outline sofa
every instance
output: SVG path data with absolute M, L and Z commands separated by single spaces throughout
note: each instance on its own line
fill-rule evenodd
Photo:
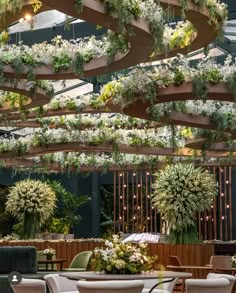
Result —
M 37 272 L 37 252 L 35 247 L 31 246 L 2 246 L 0 249 L 0 293 L 14 293 L 8 281 L 8 274 L 14 271 L 21 273 L 23 278 L 43 279 L 44 275 L 46 275 L 46 272 Z

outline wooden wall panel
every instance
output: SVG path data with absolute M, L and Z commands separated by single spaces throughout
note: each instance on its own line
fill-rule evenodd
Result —
M 175 245 L 150 243 L 148 246 L 150 255 L 155 256 L 157 255 L 158 257 L 157 263 L 162 264 L 165 266 L 168 265 L 168 255 L 176 255 L 180 258 L 181 262 L 185 265 L 204 265 L 208 263 L 211 255 L 214 255 L 214 245 L 210 244 L 188 245 Z M 42 250 L 50 246 L 56 249 L 57 257 L 67 259 L 67 261 L 64 265 L 64 267 L 68 267 L 71 261 L 76 254 L 82 251 L 96 249 L 94 248 L 103 246 L 103 242 L 85 241 L 77 241 L 76 240 L 67 242 L 63 241 L 24 241 L 4 241 L 0 242 L 0 246 L 35 246 L 37 250 Z

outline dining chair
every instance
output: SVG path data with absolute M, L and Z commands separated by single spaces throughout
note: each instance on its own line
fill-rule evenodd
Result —
M 169 255 L 168 258 L 168 265 L 170 265 L 178 267 L 179 265 L 179 268 L 182 264 L 182 263 L 179 258 L 178 256 Z
M 142 293 L 142 291 L 144 287 L 144 282 L 140 280 L 126 280 L 106 281 L 85 281 L 81 280 L 77 282 L 77 289 L 78 289 L 80 293 L 132 293 Z
M 225 278 L 218 278 L 214 279 L 187 279 L 185 282 L 186 289 L 186 293 L 200 293 L 198 292 L 205 293 L 231 293 L 231 286 L 230 281 Z
M 11 288 L 12 288 L 14 293 L 46 293 L 46 285 L 44 280 L 34 279 L 27 279 L 23 278 L 20 284 L 14 285 L 11 284 Z
M 175 266 L 175 268 L 171 268 L 171 270 L 176 271 L 182 272 L 185 270 L 181 268 L 182 264 L 182 263 L 178 256 L 170 255 L 168 257 L 168 265 Z M 179 279 L 175 281 L 175 285 L 173 290 L 177 291 L 184 292 L 185 288 L 184 290 L 185 285 L 184 283 L 184 279 Z
M 93 253 L 92 251 L 84 251 L 82 252 L 81 252 L 76 255 L 75 256 L 71 262 L 68 268 L 64 268 L 63 270 L 70 271 L 86 271 L 88 268 L 90 261 L 92 257 Z
M 49 274 L 44 276 L 44 280 L 45 280 L 50 292 L 51 293 L 78 293 L 77 287 L 76 286 L 77 280 L 71 280 L 65 277 L 63 277 L 58 274 Z
M 210 273 L 207 275 L 207 279 L 211 279 L 226 278 L 228 280 L 229 280 L 231 288 L 231 290 L 232 290 L 235 284 L 236 278 L 235 276 L 228 274 L 222 274 L 214 273 Z
M 215 268 L 231 268 L 232 266 L 232 262 L 231 260 L 232 256 L 224 255 L 213 255 L 210 257 L 210 261 L 209 265 L 213 266 Z

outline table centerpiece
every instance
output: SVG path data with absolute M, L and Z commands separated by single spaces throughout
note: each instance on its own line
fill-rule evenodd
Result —
M 54 249 L 50 247 L 49 247 L 43 251 L 43 254 L 46 255 L 46 259 L 48 260 L 52 260 L 52 258 L 56 253 L 55 249 Z
M 94 265 L 94 270 L 98 272 L 104 272 L 108 274 L 136 274 L 140 273 L 144 271 L 151 271 L 153 267 L 154 259 L 153 257 L 148 256 L 147 247 L 147 243 L 141 242 L 134 244 L 122 242 L 122 240 L 119 235 L 113 235 L 112 240 L 105 240 L 105 248 L 96 248 L 94 251 L 94 256 L 95 256 L 93 261 Z

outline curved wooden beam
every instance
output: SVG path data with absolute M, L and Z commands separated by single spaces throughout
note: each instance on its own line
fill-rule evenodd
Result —
M 197 100 L 193 93 L 192 82 L 186 82 L 178 86 L 170 85 L 165 88 L 157 88 L 157 98 L 155 102 L 154 100 L 154 105 L 161 104 L 161 103 L 178 101 Z M 151 103 L 143 99 L 143 95 L 140 95 L 131 103 L 123 109 L 124 114 L 134 117 L 148 120 L 152 120 L 149 113 L 148 114 L 148 109 L 151 105 Z M 228 89 L 225 82 L 219 82 L 218 84 L 214 85 L 207 83 L 208 91 L 208 100 L 235 102 L 235 98 L 233 93 Z M 199 101 L 201 98 L 199 96 Z
M 166 58 L 166 54 L 159 54 L 150 60 L 150 56 L 152 52 L 152 40 L 147 23 L 141 19 L 135 20 L 131 24 L 126 26 L 135 34 L 127 34 L 127 39 L 130 44 L 130 49 L 126 54 L 117 53 L 112 60 L 106 56 L 94 59 L 84 65 L 83 75 L 87 77 L 99 75 L 119 70 L 130 67 L 139 63 L 143 63 Z M 73 0 L 62 1 L 54 0 L 42 0 L 43 6 L 42 10 L 48 10 L 48 7 L 58 10 L 68 15 L 73 16 L 98 25 L 105 27 L 109 27 L 109 29 L 116 31 L 118 26 L 118 22 L 116 17 L 107 16 L 104 10 L 104 6 L 100 0 L 85 0 L 82 11 L 79 15 L 75 10 L 75 1 Z M 213 41 L 216 37 L 217 33 L 212 25 L 209 24 L 209 17 L 207 11 L 201 12 L 198 6 L 192 3 L 189 3 L 186 12 L 186 17 L 191 21 L 198 31 L 196 38 L 188 48 L 176 49 L 169 52 L 168 57 L 172 57 L 179 53 L 186 53 L 193 50 L 201 48 Z M 56 73 L 53 70 L 52 66 L 43 65 L 35 67 L 35 78 L 40 79 L 48 79 L 52 80 L 67 79 L 74 79 L 78 77 L 73 68 L 69 68 Z M 181 15 L 181 5 L 178 0 L 160 0 L 160 4 L 166 7 L 171 5 L 177 15 Z M 3 74 L 8 77 L 15 77 L 16 75 L 14 70 L 9 64 L 3 67 Z M 28 69 L 25 65 L 23 68 L 22 73 L 16 76 L 20 78 L 26 78 Z
M 67 143 L 51 143 L 41 147 L 31 147 L 26 153 L 21 156 L 21 158 L 30 158 L 46 154 L 60 152 L 82 152 L 97 153 L 106 152 L 110 153 L 114 152 L 114 147 L 112 143 L 105 143 L 98 145 L 83 144 L 76 142 L 69 142 Z M 201 156 L 201 151 L 194 151 L 189 148 L 181 148 L 177 149 L 169 148 L 154 147 L 140 146 L 132 146 L 123 144 L 119 144 L 118 150 L 120 153 L 135 154 L 153 155 L 168 156 L 180 156 L 184 157 Z M 206 154 L 207 157 L 223 158 L 228 156 L 229 152 L 224 150 L 218 151 L 211 150 L 213 151 L 207 151 Z M 0 153 L 0 159 L 8 159 L 14 157 L 14 153 L 10 152 Z M 236 152 L 235 151 L 232 156 L 236 156 Z
M 24 104 L 24 108 L 27 109 L 38 107 L 49 103 L 50 99 L 47 93 L 43 89 L 37 88 L 33 91 L 29 89 L 26 81 L 18 81 L 15 85 L 11 82 L 9 81 L 5 81 L 7 82 L 0 82 L 0 90 L 12 92 L 21 94 L 28 97 L 28 99 Z M 7 113 L 19 110 L 19 108 L 17 107 L 12 108 L 10 104 L 6 102 L 6 104 L 5 102 L 1 108 L 0 106 L 0 113 Z M 10 113 L 13 115 L 14 117 L 14 113 Z

